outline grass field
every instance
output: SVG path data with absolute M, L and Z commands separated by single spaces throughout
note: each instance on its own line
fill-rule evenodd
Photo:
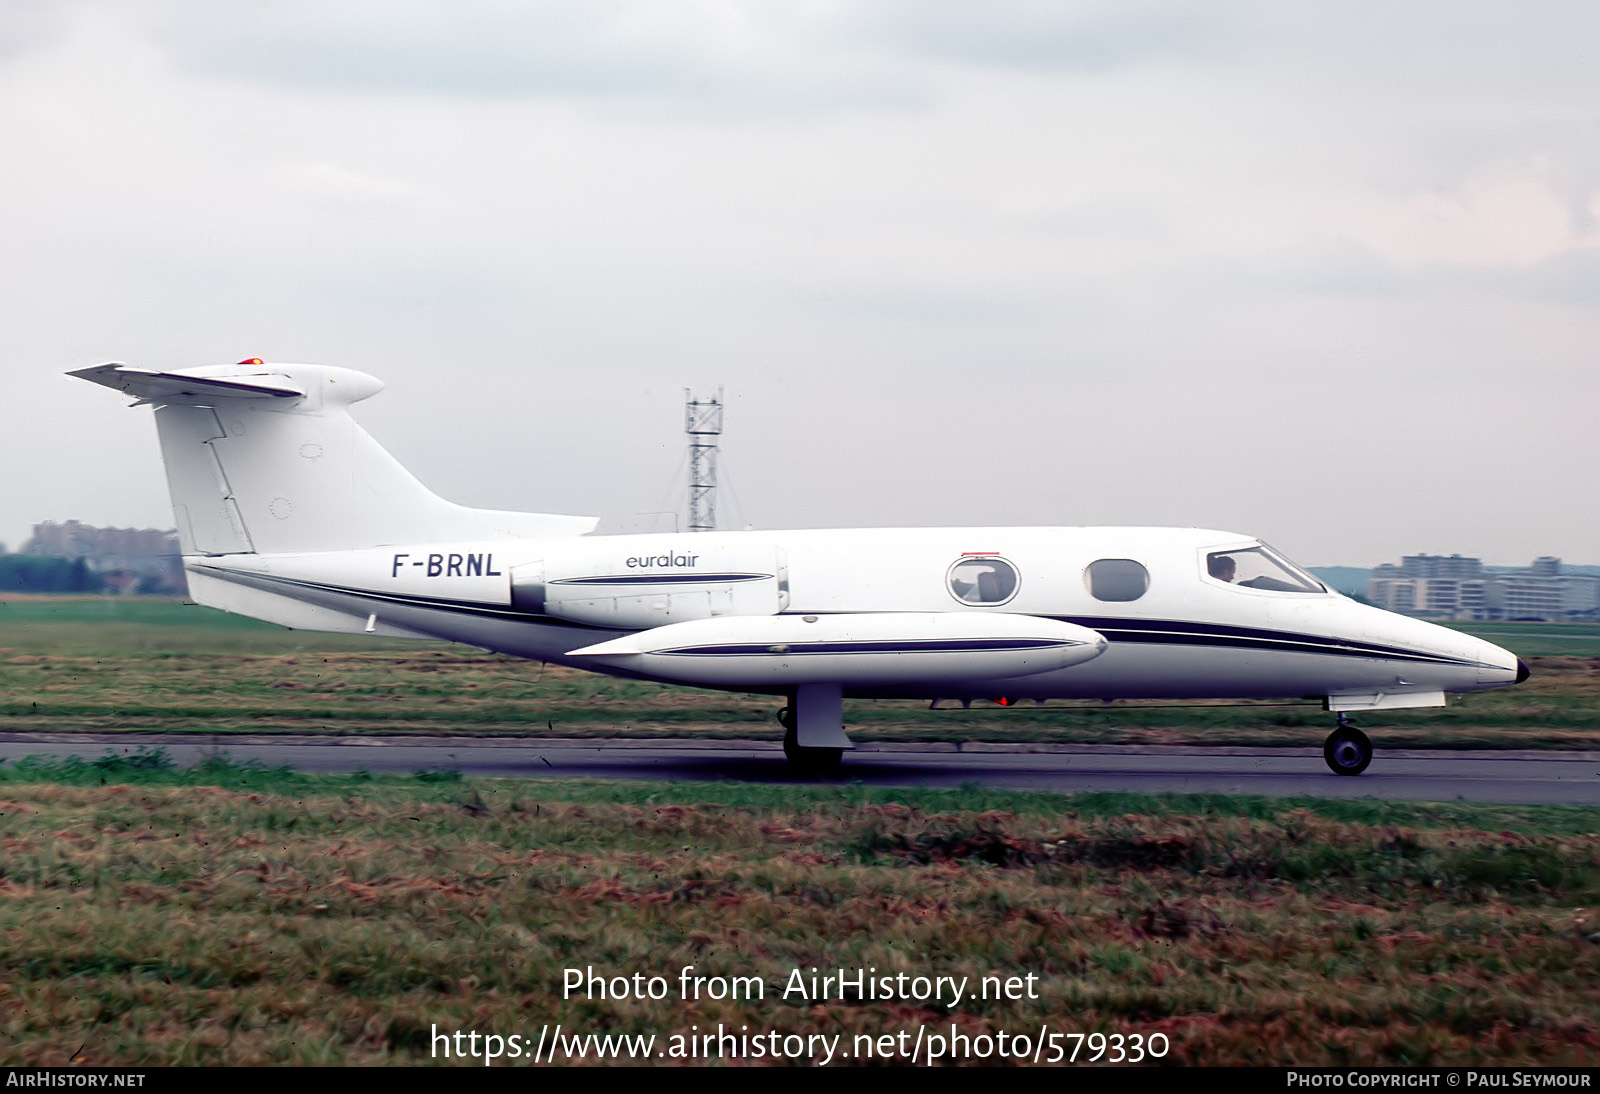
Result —
M 535 1038 L 547 1023 L 572 1034 L 654 1034 L 662 1051 L 691 1027 L 834 1037 L 844 1053 L 902 1030 L 1036 1036 L 1036 1030 L 1166 1037 L 1166 1064 L 1593 1064 L 1600 1055 L 1600 847 L 1595 810 L 1111 795 L 1071 798 L 998 792 L 580 784 L 522 781 L 304 776 L 216 762 L 182 773 L 149 752 L 130 758 L 0 768 L 0 971 L 0 1065 L 353 1064 L 430 1062 L 434 1029 Z M 781 998 L 796 968 L 964 977 L 1035 975 L 1036 999 L 966 1000 L 954 1009 L 929 1003 Z M 564 969 L 663 977 L 674 989 L 664 1001 L 562 998 Z M 704 976 L 755 977 L 761 1001 L 679 1000 L 682 967 Z
M 0 601 L 0 731 L 156 731 L 206 734 L 283 733 L 745 738 L 777 736 L 774 699 L 620 680 L 498 656 L 461 646 L 292 631 L 176 601 L 38 598 Z M 1314 704 L 1053 703 L 1044 709 L 975 704 L 972 710 L 929 711 L 923 702 L 848 702 L 846 719 L 856 740 L 942 740 L 1301 745 L 1321 743 L 1331 719 Z M 1536 675 L 1522 686 L 1467 695 L 1445 709 L 1385 712 L 1357 718 L 1378 747 L 1511 747 L 1581 749 L 1600 747 L 1600 627 L 1486 623 L 1481 632 L 1529 658 Z
M 1484 622 L 1480 623 L 1449 623 L 1443 625 L 1489 640 L 1523 657 L 1563 657 L 1600 658 L 1600 624 L 1580 623 L 1553 624 L 1530 622 Z

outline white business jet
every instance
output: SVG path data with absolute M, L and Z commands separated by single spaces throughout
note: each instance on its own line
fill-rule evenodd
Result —
M 1347 722 L 1348 712 L 1444 705 L 1446 694 L 1521 683 L 1529 669 L 1510 652 L 1474 637 L 1357 603 L 1333 591 L 1258 540 L 1228 532 L 1183 528 L 937 528 L 592 536 L 592 518 L 465 508 L 427 491 L 355 422 L 349 407 L 382 389 L 379 380 L 344 368 L 251 361 L 160 373 L 111 363 L 71 373 L 153 404 L 191 596 L 201 603 L 297 629 L 439 639 L 624 677 L 784 696 L 785 753 L 800 768 L 829 769 L 851 745 L 842 723 L 843 697 L 951 700 L 1318 698 L 1339 719 L 1323 750 L 1333 772 L 1357 776 L 1371 761 L 1371 742 Z

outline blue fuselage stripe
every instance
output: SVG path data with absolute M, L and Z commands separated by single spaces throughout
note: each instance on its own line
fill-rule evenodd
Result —
M 1269 651 L 1294 652 L 1468 666 L 1476 662 L 1440 653 L 1325 636 L 1226 625 L 1173 620 L 1121 619 L 1102 617 L 1057 616 L 1052 618 L 1097 630 L 1112 642 L 1220 647 Z
M 1113 644 L 1151 644 L 1239 649 L 1465 666 L 1476 666 L 1479 662 L 1439 653 L 1317 635 L 1190 621 L 1074 616 L 1040 616 L 1096 630 Z M 511 621 L 586 630 L 635 630 L 629 627 L 605 627 L 519 610 L 514 607 L 349 588 L 330 584 L 245 571 L 212 570 L 219 575 L 263 583 L 295 586 L 329 593 L 406 606 Z M 944 652 L 979 651 L 984 648 L 1037 649 L 1073 644 L 1050 640 L 1001 640 L 1002 646 L 984 647 L 969 642 L 941 650 L 912 642 L 847 645 L 850 652 Z M 771 653 L 771 645 L 703 648 L 741 651 L 723 654 L 697 654 L 701 656 L 734 656 Z M 779 614 L 876 614 L 851 612 L 804 612 L 794 609 Z M 816 652 L 809 644 L 789 644 L 792 652 Z M 891 644 L 907 648 L 890 649 Z

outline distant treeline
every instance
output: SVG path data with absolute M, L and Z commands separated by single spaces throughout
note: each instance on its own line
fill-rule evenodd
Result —
M 0 559 L 0 591 L 43 593 L 66 593 L 99 592 L 103 586 L 103 579 L 90 569 L 84 558 L 70 560 L 43 556 L 21 555 L 2 555 Z

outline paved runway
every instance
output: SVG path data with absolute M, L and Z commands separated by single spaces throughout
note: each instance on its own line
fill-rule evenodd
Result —
M 323 772 L 368 770 L 378 774 L 451 769 L 478 776 L 637 779 L 951 787 L 971 783 L 990 787 L 1060 792 L 1117 790 L 1146 793 L 1206 793 L 1600 806 L 1600 752 L 1378 751 L 1366 774 L 1349 779 L 1329 773 L 1317 748 L 1208 748 L 1191 746 L 867 745 L 847 755 L 838 773 L 827 776 L 797 776 L 773 742 L 521 740 L 381 738 L 196 738 L 165 735 L 27 735 L 0 736 L 0 757 L 9 762 L 31 753 L 75 754 L 93 759 L 111 749 L 130 752 L 141 746 L 164 748 L 181 765 L 223 750 L 235 759 Z

